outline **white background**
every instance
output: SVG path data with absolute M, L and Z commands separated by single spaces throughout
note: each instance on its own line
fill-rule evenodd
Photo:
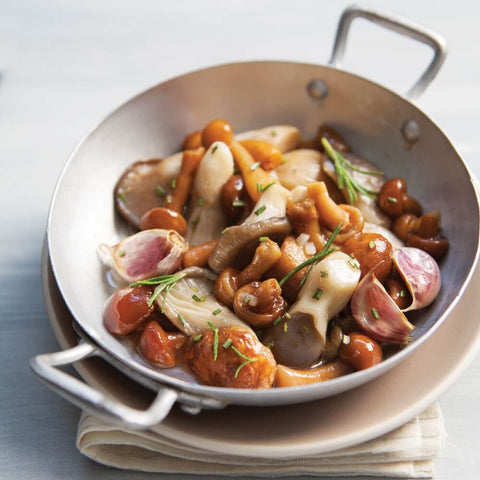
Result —
M 121 478 L 119 472 L 106 469 L 80 456 L 74 446 L 78 410 L 48 391 L 28 370 L 28 357 L 58 348 L 48 323 L 41 296 L 40 273 L 40 253 L 49 202 L 57 176 L 76 143 L 109 111 L 140 91 L 173 76 L 213 64 L 252 59 L 278 59 L 327 63 L 339 14 L 350 1 L 251 1 L 183 1 L 1 0 L 0 5 L 0 209 L 1 220 L 0 269 L 1 374 L 0 389 L 0 477 L 20 479 L 90 478 Z M 478 22 L 480 7 L 473 1 L 375 1 L 367 5 L 406 16 L 444 35 L 450 52 L 442 71 L 418 103 L 448 135 L 476 176 L 480 176 L 480 139 L 479 132 L 480 90 L 480 39 Z M 400 92 L 406 91 L 432 56 L 428 48 L 361 21 L 353 24 L 345 67 Z M 479 357 L 460 380 L 441 400 L 449 439 L 441 459 L 436 462 L 438 479 L 476 479 L 480 470 L 480 415 L 480 361 Z M 151 478 L 140 473 L 127 478 Z

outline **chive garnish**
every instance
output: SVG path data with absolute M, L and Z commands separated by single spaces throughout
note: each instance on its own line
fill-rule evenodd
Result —
M 227 232 L 229 228 L 230 227 L 226 227 L 226 228 L 222 230 L 221 234 L 223 234 Z
M 371 311 L 373 315 L 376 318 L 374 319 L 378 319 L 380 318 L 380 314 L 378 312 L 376 308 L 371 308 Z
M 245 355 L 236 348 L 235 346 L 231 345 L 231 349 L 239 356 L 245 360 L 236 370 L 233 378 L 237 378 L 239 373 L 244 366 L 248 364 L 258 360 L 258 358 L 250 358 Z
M 214 338 L 213 353 L 213 357 L 214 361 L 216 361 L 218 357 L 218 341 L 219 343 L 218 335 L 219 331 L 217 327 L 214 326 L 211 322 L 207 322 L 209 326 L 212 330 L 214 333 Z
M 282 316 L 279 316 L 274 320 L 272 325 L 274 326 L 278 324 L 282 319 Z
M 277 135 L 277 131 L 275 130 L 273 130 L 270 132 L 272 137 L 275 137 Z
M 337 176 L 337 183 L 339 188 L 341 189 L 345 188 L 348 193 L 350 204 L 354 204 L 358 197 L 358 193 L 365 195 L 371 198 L 375 198 L 378 192 L 367 189 L 356 182 L 346 168 L 347 167 L 359 173 L 371 175 L 383 175 L 383 172 L 374 170 L 371 171 L 359 169 L 350 163 L 338 152 L 331 145 L 327 138 L 322 137 L 321 142 L 328 156 L 332 159 Z
M 260 162 L 256 162 L 254 163 L 250 166 L 250 170 L 254 171 L 255 170 L 262 164 Z
M 319 288 L 318 287 L 312 297 L 313 298 L 317 300 L 319 300 L 323 292 L 323 290 Z
M 277 182 L 272 182 L 268 184 L 264 186 L 263 187 L 262 183 L 257 183 L 257 192 L 262 193 L 266 191 L 269 188 Z
M 199 302 L 204 302 L 206 300 L 206 296 L 198 297 L 195 293 L 192 297 L 194 301 Z
M 337 226 L 321 251 L 316 254 L 300 264 L 292 270 L 280 280 L 279 285 L 281 286 L 300 270 L 309 265 L 313 265 L 318 263 L 322 259 L 332 252 L 333 252 L 333 248 L 330 248 L 335 238 L 338 234 L 342 227 L 343 223 L 341 221 Z M 303 280 L 302 286 L 305 282 L 307 277 L 311 271 L 311 267 L 306 273 Z
M 198 217 L 194 219 L 193 218 L 192 223 L 194 225 L 198 225 L 200 221 L 200 218 Z
M 197 342 L 203 337 L 203 334 L 200 333 L 200 334 L 195 335 L 193 338 L 194 341 Z
M 165 190 L 159 185 L 157 185 L 154 190 L 158 194 L 156 195 L 163 196 L 165 194 Z
M 355 259 L 351 259 L 353 260 L 348 260 L 348 262 L 352 268 L 356 269 L 357 271 L 360 267 L 359 262 Z
M 291 319 L 291 314 L 289 312 L 285 312 L 284 315 L 287 319 Z
M 263 237 L 259 237 L 259 241 L 261 242 L 265 242 L 269 240 L 269 237 L 265 236 L 261 236 Z
M 182 325 L 183 326 L 185 326 L 185 321 L 182 315 L 179 313 L 177 316 L 178 319 Z
M 285 333 L 288 331 L 288 324 L 285 320 L 284 326 L 283 324 L 283 329 Z
M 176 185 L 176 180 L 175 178 L 171 180 L 170 185 L 172 189 L 175 189 Z
M 250 304 L 251 300 L 251 296 L 247 294 L 244 295 L 244 300 L 245 304 L 248 304 L 246 305 Z
M 120 257 L 124 257 L 125 255 L 126 254 L 124 250 L 118 250 L 117 255 Z
M 228 349 L 232 344 L 233 343 L 231 339 L 229 338 L 222 344 L 223 348 Z
M 328 277 L 328 271 L 322 271 L 324 270 L 320 271 L 320 275 L 323 279 L 324 278 Z
M 200 197 L 197 202 L 198 206 L 203 206 L 205 202 L 204 198 L 202 197 Z
M 395 204 L 398 203 L 398 202 L 397 198 L 389 196 L 388 195 L 387 200 L 390 204 L 391 203 Z
M 212 156 L 214 154 L 218 147 L 218 145 L 216 145 L 212 148 L 211 152 Z
M 130 284 L 131 287 L 135 286 L 144 285 L 158 285 L 155 289 L 153 294 L 147 303 L 150 308 L 159 294 L 164 293 L 163 301 L 161 308 L 161 313 L 165 312 L 164 311 L 165 301 L 168 293 L 171 288 L 175 286 L 178 281 L 185 277 L 186 273 L 179 273 L 175 274 L 172 274 L 153 277 L 135 282 Z
M 171 203 L 172 201 L 172 197 L 169 193 L 166 197 L 166 201 L 167 203 Z
M 232 205 L 234 207 L 241 207 L 245 206 L 245 202 L 241 200 L 233 200 Z
M 222 309 L 220 308 L 218 308 L 211 313 L 216 316 L 217 315 L 220 313 L 221 313 Z
M 284 164 L 288 162 L 288 161 L 289 160 L 284 157 L 282 157 L 281 164 Z
M 123 202 L 127 201 L 126 200 L 126 194 L 123 192 L 122 192 L 118 194 L 118 198 Z
M 369 241 L 369 245 L 368 243 L 370 249 L 373 249 L 375 246 L 375 242 L 373 241 Z
M 259 215 L 265 211 L 267 207 L 264 205 L 263 205 L 253 212 L 258 216 Z
M 405 297 L 406 293 L 404 289 L 403 288 L 400 292 L 399 296 L 401 297 Z

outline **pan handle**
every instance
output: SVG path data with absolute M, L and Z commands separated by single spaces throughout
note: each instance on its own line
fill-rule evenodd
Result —
M 403 35 L 414 39 L 430 46 L 433 50 L 434 54 L 432 60 L 418 80 L 406 93 L 406 97 L 411 100 L 417 99 L 429 85 L 437 74 L 446 57 L 447 51 L 446 44 L 443 38 L 436 33 L 410 21 L 400 17 L 382 14 L 372 10 L 353 5 L 344 11 L 339 21 L 331 57 L 328 63 L 337 68 L 341 68 L 346 46 L 347 37 L 351 22 L 358 17 L 363 18 Z
M 30 364 L 33 371 L 53 390 L 79 407 L 110 422 L 120 423 L 138 429 L 146 429 L 158 424 L 167 416 L 178 397 L 178 393 L 170 388 L 160 387 L 156 398 L 146 410 L 139 410 L 126 406 L 74 377 L 55 367 L 73 364 L 73 363 L 102 353 L 95 346 L 87 342 L 83 341 L 74 347 L 60 352 L 39 355 L 31 359 Z

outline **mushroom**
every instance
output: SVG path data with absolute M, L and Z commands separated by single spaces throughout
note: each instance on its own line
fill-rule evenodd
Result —
M 291 192 L 280 185 L 274 184 L 262 193 L 253 209 L 251 214 L 245 219 L 244 224 L 259 222 L 266 219 L 285 217 L 287 205 L 291 197 Z
M 160 207 L 164 205 L 171 181 L 177 177 L 181 167 L 182 157 L 181 151 L 163 160 L 159 159 L 154 159 L 136 162 L 126 169 L 116 184 L 114 192 L 114 200 L 117 211 L 132 225 L 137 229 L 140 229 L 140 219 L 145 213 L 153 208 Z
M 224 269 L 219 275 L 216 280 L 214 290 L 216 298 L 225 305 L 232 307 L 236 290 L 247 283 L 260 279 L 262 275 L 278 261 L 281 255 L 281 251 L 277 243 L 268 238 L 264 241 L 261 241 L 257 247 L 251 262 L 241 272 L 231 267 Z
M 365 221 L 381 225 L 388 228 L 391 222 L 388 216 L 384 214 L 376 203 L 374 198 L 359 193 L 357 199 L 354 204 L 362 213 Z M 384 176 L 379 174 L 374 175 L 361 173 L 345 166 L 345 168 L 353 179 L 361 186 L 370 191 L 379 191 L 384 183 Z M 377 171 L 376 166 L 364 159 L 360 158 L 348 153 L 342 153 L 342 156 L 352 165 L 358 169 L 368 171 Z M 327 160 L 323 165 L 323 172 L 337 183 L 337 177 L 334 165 L 331 160 Z M 346 201 L 349 202 L 349 196 L 344 188 L 342 192 Z
M 339 360 L 335 360 L 330 363 L 314 368 L 303 370 L 295 369 L 282 365 L 277 365 L 277 370 L 275 380 L 275 385 L 280 388 L 285 387 L 292 387 L 327 381 L 347 374 L 352 372 L 352 368 L 347 364 Z
M 318 180 L 321 171 L 321 167 L 324 160 L 324 156 L 316 150 L 312 149 L 299 149 L 288 152 L 284 156 L 284 162 L 274 170 L 281 184 L 289 190 L 301 185 L 307 185 Z
M 256 162 L 259 162 L 261 167 L 267 172 L 274 169 L 283 162 L 284 158 L 281 151 L 269 142 L 258 140 L 244 140 L 240 141 L 241 145 L 247 149 L 247 150 L 252 156 Z
M 267 142 L 271 144 L 283 153 L 288 152 L 298 147 L 301 139 L 299 130 L 295 127 L 287 125 L 275 125 L 256 130 L 248 131 L 235 135 L 235 140 L 239 141 L 248 140 L 258 140 Z
M 233 303 L 234 310 L 238 317 L 254 327 L 265 327 L 272 323 L 277 317 L 282 316 L 285 310 L 285 301 L 281 295 L 282 291 L 276 279 L 268 279 L 262 282 L 252 282 L 243 286 L 236 291 Z
M 150 277 L 173 273 L 180 265 L 182 257 L 188 246 L 183 238 L 173 230 L 152 229 L 139 232 L 124 239 L 119 243 L 113 246 L 102 244 L 98 247 L 99 256 L 103 263 L 113 269 L 114 273 L 126 282 L 130 283 Z
M 250 331 L 250 327 L 236 316 L 230 309 L 218 302 L 213 294 L 214 283 L 216 276 L 209 270 L 197 267 L 191 267 L 175 273 L 179 279 L 171 288 L 162 290 L 155 299 L 156 303 L 168 319 L 181 331 L 188 335 L 198 333 L 209 328 L 209 324 L 219 328 L 225 326 L 238 325 Z
M 337 130 L 330 126 L 326 125 L 322 125 L 318 128 L 314 143 L 315 147 L 322 151 L 324 150 L 321 140 L 325 137 L 330 143 L 335 150 L 341 152 L 350 152 L 351 150 L 350 146 L 346 143 L 343 137 Z
M 191 246 L 199 245 L 220 236 L 226 222 L 220 203 L 220 198 L 222 186 L 233 174 L 234 166 L 232 153 L 226 144 L 222 142 L 215 142 L 208 149 L 199 165 L 193 186 L 191 206 L 192 208 L 188 222 L 187 240 Z
M 289 218 L 297 235 L 303 234 L 307 236 L 307 242 L 310 241 L 313 245 L 312 254 L 313 254 L 322 249 L 326 241 L 320 229 L 318 213 L 313 200 L 309 198 L 305 198 L 304 200 L 297 202 L 290 202 L 287 207 L 288 218 Z
M 308 368 L 318 360 L 325 346 L 328 322 L 347 305 L 359 281 L 360 271 L 357 266 L 347 254 L 340 252 L 333 252 L 314 266 L 300 291 L 297 299 L 283 319 L 268 329 L 263 339 L 265 343 L 274 342 L 271 347 L 277 362 L 295 368 Z
M 363 233 L 373 233 L 378 234 L 382 236 L 389 241 L 392 246 L 393 250 L 400 248 L 404 246 L 404 244 L 392 231 L 385 227 L 375 223 L 365 222 L 364 224 Z

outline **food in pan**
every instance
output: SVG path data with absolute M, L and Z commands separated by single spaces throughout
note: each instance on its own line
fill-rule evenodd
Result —
M 406 181 L 400 178 L 385 179 L 384 174 L 368 161 L 354 154 L 342 136 L 331 127 L 321 125 L 315 138 L 306 142 L 294 126 L 276 126 L 234 135 L 232 126 L 224 120 L 215 120 L 185 138 L 181 152 L 162 160 L 139 161 L 131 165 L 119 179 L 114 194 L 117 211 L 137 231 L 113 246 L 101 245 L 99 251 L 103 262 L 111 268 L 119 287 L 104 306 L 104 326 L 115 336 L 137 335 L 139 354 L 152 365 L 165 369 L 180 364 L 192 371 L 202 383 L 213 386 L 239 388 L 263 388 L 296 386 L 324 381 L 377 365 L 387 355 L 408 343 L 415 325 L 408 320 L 407 312 L 430 306 L 441 289 L 440 270 L 437 263 L 448 251 L 448 240 L 441 235 L 439 211 L 423 213 L 421 204 L 408 193 Z

